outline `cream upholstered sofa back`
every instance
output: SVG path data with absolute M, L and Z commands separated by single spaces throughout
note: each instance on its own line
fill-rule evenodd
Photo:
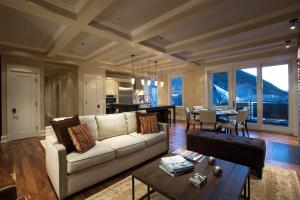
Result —
M 98 127 L 98 140 L 102 140 L 108 138 L 114 137 L 116 136 L 128 134 L 127 129 L 127 125 L 125 115 L 122 113 L 118 114 L 114 114 L 102 115 L 96 116 L 96 120 Z
M 124 112 L 124 113 L 126 120 L 127 126 L 127 130 L 128 134 L 130 133 L 137 132 L 137 125 L 136 116 L 136 112 Z
M 79 116 L 79 117 L 81 124 L 86 123 L 89 127 L 91 131 L 92 136 L 95 141 L 109 138 L 121 135 L 129 134 L 137 131 L 136 112 L 126 112 L 122 113 L 102 115 L 94 116 L 96 115 Z M 55 137 L 55 135 L 51 126 L 47 127 L 46 128 L 46 137 L 50 135 L 52 136 L 50 137 Z M 69 117 L 62 117 L 60 118 L 53 119 L 57 121 L 62 120 L 67 118 Z

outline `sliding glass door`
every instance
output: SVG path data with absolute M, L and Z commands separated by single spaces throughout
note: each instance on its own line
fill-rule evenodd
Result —
M 282 64 L 278 65 L 264 65 L 245 68 L 229 67 L 221 71 L 217 70 L 209 70 L 207 74 L 209 90 L 209 105 L 212 106 L 226 105 L 230 108 L 238 110 L 247 108 L 249 112 L 248 120 L 253 127 L 266 130 L 274 130 L 287 131 L 290 126 L 290 122 L 289 115 L 290 115 L 289 92 L 290 77 L 288 64 Z
M 212 72 L 211 75 L 211 93 L 210 100 L 213 106 L 228 106 L 229 104 L 228 77 L 228 72 Z
M 263 91 L 262 89 L 263 109 L 263 124 L 275 125 L 280 126 L 288 126 L 289 124 L 289 83 L 289 74 L 288 65 L 287 64 L 283 65 L 268 66 L 262 67 L 262 85 Z
M 235 75 L 236 79 L 235 90 L 235 101 L 236 103 L 234 107 L 238 110 L 246 108 L 249 111 L 248 116 L 249 122 L 253 123 L 257 123 L 257 68 L 249 68 L 245 69 L 237 69 Z

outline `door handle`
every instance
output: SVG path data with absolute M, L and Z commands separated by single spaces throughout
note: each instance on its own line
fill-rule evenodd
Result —
M 16 108 L 12 108 L 11 112 L 14 114 L 16 113 L 17 109 Z
M 98 103 L 97 108 L 100 108 L 100 105 Z

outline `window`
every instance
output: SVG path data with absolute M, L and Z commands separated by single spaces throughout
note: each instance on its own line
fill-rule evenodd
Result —
M 151 106 L 157 106 L 157 86 L 155 86 L 155 81 L 153 80 L 151 80 L 151 83 L 149 87 L 150 97 Z
M 228 93 L 228 72 L 213 72 L 211 75 L 211 101 L 213 105 L 218 106 L 223 105 L 221 106 L 228 105 L 229 96 Z
M 241 69 L 237 69 L 236 72 L 236 109 L 239 110 L 245 108 L 247 108 L 249 112 L 248 113 L 248 121 L 253 123 L 257 123 L 257 69 L 258 68 L 254 67 L 253 68 Z
M 182 106 L 183 105 L 182 100 L 182 89 L 183 91 L 182 82 L 182 78 L 180 77 L 174 77 L 176 78 L 171 78 L 171 101 L 172 105 L 178 106 Z

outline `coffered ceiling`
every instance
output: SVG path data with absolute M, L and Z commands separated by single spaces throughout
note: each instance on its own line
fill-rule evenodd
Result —
M 154 66 L 153 61 L 156 60 L 163 69 L 193 68 L 243 60 L 263 56 L 288 54 L 296 51 L 297 40 L 299 36 L 300 22 L 296 30 L 289 30 L 289 19 L 300 18 L 300 4 L 298 0 L 172 0 L 37 0 L 0 0 L 0 53 L 12 54 L 16 52 L 23 52 L 23 55 L 34 57 L 52 62 L 79 64 L 87 64 L 97 67 L 102 67 L 119 71 L 130 71 L 131 63 L 131 54 L 135 55 L 134 60 L 135 68 L 140 71 L 150 59 L 150 69 Z M 292 40 L 292 47 L 287 49 L 283 43 L 287 40 Z

